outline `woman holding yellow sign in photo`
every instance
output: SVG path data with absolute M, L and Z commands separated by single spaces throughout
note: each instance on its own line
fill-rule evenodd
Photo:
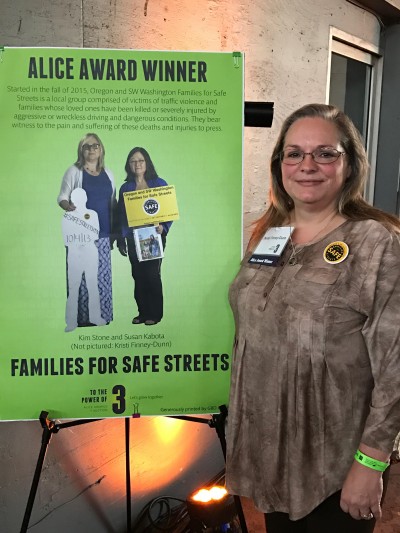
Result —
M 138 309 L 138 315 L 133 318 L 132 323 L 137 324 L 154 325 L 161 321 L 163 314 L 163 294 L 161 276 L 161 259 L 153 259 L 145 261 L 139 261 L 137 254 L 133 233 L 134 229 L 129 227 L 124 202 L 124 193 L 151 188 L 167 186 L 166 181 L 159 177 L 148 152 L 143 147 L 135 147 L 128 154 L 125 167 L 127 175 L 125 182 L 120 189 L 118 203 L 118 215 L 120 231 L 120 236 L 118 240 L 118 249 L 123 256 L 128 256 L 131 264 L 132 275 L 135 284 L 134 295 Z M 167 235 L 172 222 L 168 221 L 157 225 L 156 232 L 161 235 L 163 247 L 165 249 Z

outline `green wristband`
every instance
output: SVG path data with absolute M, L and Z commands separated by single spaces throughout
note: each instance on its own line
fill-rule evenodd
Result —
M 361 464 L 369 468 L 379 471 L 384 472 L 387 468 L 389 465 L 389 463 L 380 461 L 372 458 L 366 455 L 359 450 L 358 449 L 354 456 L 354 459 Z

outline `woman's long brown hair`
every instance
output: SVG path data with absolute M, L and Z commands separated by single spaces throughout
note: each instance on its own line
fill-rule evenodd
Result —
M 392 232 L 400 234 L 400 221 L 398 217 L 374 207 L 364 200 L 363 195 L 368 174 L 369 166 L 367 157 L 360 134 L 349 117 L 335 106 L 322 104 L 309 104 L 302 107 L 290 115 L 284 122 L 272 153 L 270 166 L 271 176 L 270 205 L 264 215 L 256 221 L 248 246 L 248 250 L 252 251 L 269 228 L 282 225 L 284 221 L 289 219 L 289 214 L 293 207 L 293 201 L 283 187 L 281 168 L 281 155 L 284 145 L 286 134 L 293 123 L 302 118 L 321 118 L 334 123 L 339 133 L 341 144 L 346 153 L 351 172 L 345 183 L 338 200 L 338 211 L 344 217 L 353 220 L 362 220 L 373 219 L 379 222 Z

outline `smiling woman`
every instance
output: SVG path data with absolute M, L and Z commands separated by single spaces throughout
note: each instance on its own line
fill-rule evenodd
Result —
M 398 326 L 400 319 L 400 222 L 397 217 L 383 212 L 366 203 L 362 196 L 368 169 L 367 158 L 358 132 L 348 117 L 336 107 L 312 103 L 296 111 L 284 123 L 271 158 L 271 205 L 263 217 L 257 222 L 239 273 L 230 288 L 230 299 L 236 326 L 227 435 L 226 484 L 232 493 L 251 498 L 265 515 L 268 533 L 371 533 L 380 515 L 384 475 L 400 424 L 400 334 Z M 253 252 L 263 237 L 278 231 L 284 234 L 283 225 L 288 230 L 283 249 L 274 266 L 251 263 Z
M 322 225 L 326 219 L 326 215 L 337 211 L 337 198 L 340 191 L 351 170 L 348 164 L 346 153 L 341 145 L 338 131 L 334 123 L 321 118 L 316 117 L 299 119 L 289 129 L 286 136 L 283 151 L 281 155 L 282 165 L 282 185 L 287 193 L 297 205 L 297 211 L 305 209 L 319 212 Z M 298 237 L 300 241 L 308 242 L 310 235 L 305 234 L 303 238 Z M 335 221 L 337 225 L 345 219 L 342 217 L 336 217 Z M 301 233 L 297 227 L 297 236 Z M 309 229 L 314 232 L 314 227 Z

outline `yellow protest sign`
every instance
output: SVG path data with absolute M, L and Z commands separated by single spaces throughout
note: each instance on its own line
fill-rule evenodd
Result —
M 124 193 L 124 200 L 128 223 L 129 227 L 135 227 L 175 220 L 179 219 L 179 215 L 177 203 L 175 187 L 171 185 L 160 187 L 152 188 Z

